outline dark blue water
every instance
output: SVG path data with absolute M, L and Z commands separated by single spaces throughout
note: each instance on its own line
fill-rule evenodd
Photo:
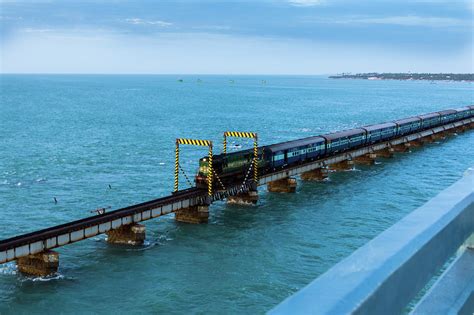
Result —
M 1 75 L 0 123 L 0 239 L 91 215 L 89 211 L 98 207 L 116 208 L 166 195 L 172 190 L 175 137 L 187 137 L 213 140 L 217 151 L 221 150 L 222 133 L 227 130 L 258 132 L 262 145 L 474 103 L 472 84 L 386 81 L 332 80 L 324 77 L 184 76 L 181 84 L 175 76 L 25 76 Z M 59 249 L 61 263 L 59 276 L 54 281 L 17 275 L 14 264 L 0 266 L 0 313 L 49 313 L 58 310 L 64 313 L 90 312 L 97 313 L 151 312 L 176 313 L 263 313 L 306 284 L 369 240 L 458 179 L 467 168 L 474 165 L 474 136 L 472 132 L 452 137 L 368 167 L 358 167 L 355 171 L 331 174 L 329 181 L 318 183 L 299 183 L 297 194 L 269 194 L 262 187 L 260 204 L 255 207 L 228 206 L 222 202 L 211 206 L 210 222 L 206 225 L 176 224 L 172 215 L 147 222 L 147 246 L 136 248 L 107 245 L 102 236 Z M 192 177 L 197 167 L 197 159 L 207 153 L 205 148 L 184 147 L 181 156 L 185 171 Z M 251 141 L 236 139 L 234 143 L 251 148 Z M 186 187 L 184 179 L 179 185 Z

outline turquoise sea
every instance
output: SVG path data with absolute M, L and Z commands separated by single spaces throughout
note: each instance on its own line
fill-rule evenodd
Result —
M 176 137 L 184 137 L 214 140 L 216 152 L 222 150 L 222 133 L 227 130 L 257 132 L 262 145 L 429 112 L 474 104 L 473 85 L 469 83 L 397 81 L 336 80 L 320 76 L 198 76 L 19 75 L 0 75 L 0 239 L 92 215 L 90 211 L 99 207 L 117 208 L 167 195 L 173 189 L 174 145 Z M 0 265 L 0 314 L 73 313 L 195 313 L 218 314 L 241 313 L 252 314 L 265 312 L 461 177 L 466 168 L 474 166 L 474 135 L 471 131 L 367 167 L 358 166 L 355 171 L 332 173 L 328 182 L 299 182 L 296 194 L 270 194 L 261 186 L 259 205 L 247 207 L 216 203 L 211 208 L 209 225 L 176 224 L 172 215 L 147 222 L 147 246 L 129 247 L 108 245 L 103 236 L 60 248 L 60 268 L 58 276 L 52 279 L 32 278 L 16 274 L 15 264 Z M 196 172 L 198 158 L 207 153 L 203 148 L 183 147 L 181 156 L 184 169 L 191 176 Z M 251 148 L 251 141 L 233 139 L 231 145 Z M 186 188 L 186 180 L 181 180 L 181 188 Z

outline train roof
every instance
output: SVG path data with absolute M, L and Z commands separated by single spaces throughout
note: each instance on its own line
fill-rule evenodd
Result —
M 267 148 L 274 152 L 289 149 L 291 148 L 303 146 L 315 143 L 324 142 L 325 140 L 323 137 L 319 136 L 315 136 L 311 137 L 305 138 L 302 139 L 289 141 L 282 143 L 271 145 Z
M 463 107 L 455 109 L 457 112 L 462 111 L 467 111 L 471 110 L 471 107 L 467 106 L 466 106 L 464 107 Z
M 388 128 L 392 127 L 396 127 L 396 124 L 392 122 L 389 122 L 385 123 L 377 124 L 361 127 L 364 129 L 368 131 L 372 131 L 375 130 Z
M 363 133 L 364 135 L 366 131 L 364 129 L 360 128 L 356 128 L 356 129 L 345 130 L 340 132 L 332 133 L 324 135 L 321 136 L 325 138 L 330 141 L 331 141 L 338 138 L 344 137 L 348 137 Z
M 421 118 L 417 117 L 411 117 L 407 118 L 398 120 L 395 120 L 394 123 L 401 124 L 409 123 L 421 120 Z
M 457 111 L 452 109 L 448 110 L 446 110 L 438 112 L 439 114 L 444 115 L 457 113 Z
M 417 116 L 423 119 L 426 119 L 434 117 L 438 117 L 441 115 L 437 112 L 432 113 L 426 114 L 425 114 Z

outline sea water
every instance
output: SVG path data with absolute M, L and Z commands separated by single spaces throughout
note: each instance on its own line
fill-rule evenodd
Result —
M 473 86 L 469 83 L 457 82 L 337 80 L 321 76 L 195 76 L 20 75 L 1 75 L 0 83 L 0 240 L 10 237 L 92 215 L 91 211 L 100 207 L 114 209 L 168 195 L 173 188 L 175 138 L 212 139 L 216 155 L 222 150 L 223 131 L 258 132 L 259 144 L 268 144 L 407 117 L 413 115 L 473 104 Z M 147 230 L 147 243 L 139 247 L 116 246 L 107 244 L 103 235 L 60 248 L 60 268 L 57 276 L 50 278 L 27 277 L 17 274 L 14 262 L 0 266 L 0 313 L 219 313 L 263 313 L 305 285 L 358 248 L 460 178 L 467 168 L 474 166 L 474 133 L 470 131 L 379 162 L 371 167 L 358 166 L 352 172 L 331 173 L 329 180 L 322 182 L 299 182 L 296 194 L 274 194 L 261 187 L 258 206 L 231 206 L 219 201 L 211 206 L 209 224 L 195 225 L 176 223 L 172 215 L 145 222 Z M 191 180 L 195 174 L 199 158 L 207 154 L 207 148 L 182 146 L 180 158 L 183 169 Z M 229 150 L 252 148 L 252 140 L 229 139 Z M 187 188 L 188 184 L 181 173 L 180 188 Z

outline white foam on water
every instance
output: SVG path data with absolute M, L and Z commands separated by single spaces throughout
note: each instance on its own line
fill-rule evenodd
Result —
M 18 273 L 18 269 L 16 263 L 12 262 L 11 262 L 1 265 L 0 266 L 0 274 L 7 275 L 15 275 Z
M 26 281 L 41 282 L 46 282 L 50 281 L 59 280 L 65 279 L 65 276 L 61 274 L 57 273 L 56 274 L 48 276 L 42 277 L 32 277 L 34 278 L 28 277 L 27 276 Z

